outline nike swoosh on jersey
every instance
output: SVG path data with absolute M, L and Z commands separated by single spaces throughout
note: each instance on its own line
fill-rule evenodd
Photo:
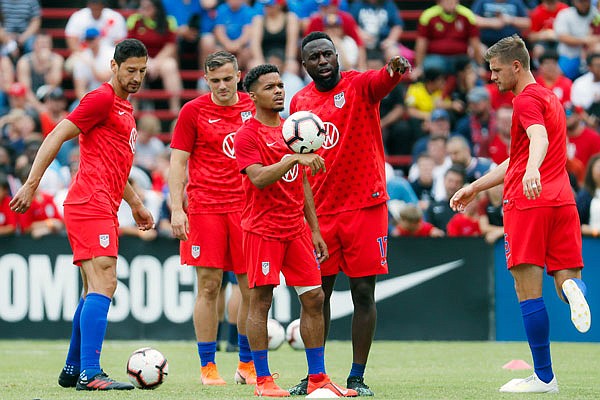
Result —
M 464 265 L 465 261 L 460 259 L 404 275 L 397 277 L 376 282 L 375 297 L 375 302 L 377 302 L 393 296 L 416 286 L 422 283 L 435 278 L 438 276 Z M 334 290 L 331 297 L 331 320 L 345 317 L 352 314 L 354 309 L 350 290 L 342 291 L 336 291 Z
M 274 146 L 277 142 L 272 142 L 274 143 L 266 143 L 267 146 L 270 147 Z
M 221 120 L 221 118 L 217 119 L 210 119 L 207 121 L 211 124 L 215 123 Z
M 124 115 L 126 113 L 123 111 L 118 111 L 119 116 L 120 115 Z

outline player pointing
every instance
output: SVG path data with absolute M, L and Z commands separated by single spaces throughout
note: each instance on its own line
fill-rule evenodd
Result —
M 542 294 L 543 272 L 546 265 L 548 275 L 553 276 L 559 297 L 570 304 L 572 322 L 581 333 L 589 330 L 591 323 L 590 311 L 585 298 L 586 287 L 581 279 L 582 261 L 580 223 L 566 168 L 566 117 L 560 102 L 552 92 L 537 84 L 530 70 L 530 56 L 521 37 L 514 35 L 501 40 L 487 50 L 486 59 L 490 64 L 491 78 L 502 92 L 511 91 L 515 94 L 512 124 L 510 157 L 489 173 L 457 192 L 450 200 L 450 206 L 456 211 L 462 210 L 480 192 L 504 182 L 504 198 L 503 202 L 506 258 L 508 267 L 515 281 L 515 287 L 534 364 L 534 375 L 525 379 L 514 379 L 500 388 L 500 392 L 558 392 L 558 385 L 552 369 L 549 342 L 549 320 Z

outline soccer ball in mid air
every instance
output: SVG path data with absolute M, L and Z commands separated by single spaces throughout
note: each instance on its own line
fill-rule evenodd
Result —
M 282 345 L 285 340 L 285 331 L 283 327 L 277 320 L 273 319 L 268 319 L 267 323 L 268 341 L 268 350 L 276 350 Z
M 289 116 L 285 121 L 282 128 L 282 133 L 284 141 L 291 150 L 297 153 L 308 153 L 316 151 L 322 146 L 326 136 L 326 132 L 324 124 L 318 116 L 308 111 L 298 111 Z
M 303 350 L 305 347 L 300 331 L 300 319 L 296 319 L 289 324 L 286 329 L 286 339 L 289 344 L 293 349 L 298 350 Z
M 166 358 L 157 350 L 149 347 L 145 347 L 134 351 L 129 358 L 127 364 L 127 374 L 132 384 L 136 387 L 142 389 L 153 389 L 161 385 L 168 375 L 168 364 Z

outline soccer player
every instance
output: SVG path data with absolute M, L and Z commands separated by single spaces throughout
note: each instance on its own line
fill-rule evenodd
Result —
M 328 249 L 321 235 L 314 207 L 313 197 L 307 178 L 307 168 L 312 175 L 325 172 L 325 160 L 316 154 L 295 154 L 287 147 L 282 136 L 282 119 L 279 114 L 284 108 L 284 95 L 283 82 L 275 65 L 266 64 L 258 66 L 249 71 L 244 79 L 244 86 L 256 106 L 256 116 L 245 123 L 235 135 L 235 149 L 238 166 L 243 175 L 243 183 L 246 196 L 246 203 L 242 214 L 243 248 L 246 260 L 250 290 L 250 307 L 247 329 L 257 374 L 257 381 L 254 392 L 256 396 L 286 397 L 291 393 L 282 389 L 273 381 L 268 364 L 268 350 L 267 319 L 272 300 L 274 287 L 280 283 L 279 274 L 283 272 L 288 286 L 294 286 L 301 302 L 300 329 L 304 341 L 309 372 L 308 393 L 321 389 L 328 390 L 336 397 L 357 396 L 356 391 L 343 388 L 332 383 L 325 371 L 324 352 L 323 294 L 318 264 L 328 258 Z
M 410 69 L 410 64 L 402 57 L 393 57 L 384 68 L 361 73 L 354 71 L 340 72 L 336 49 L 330 37 L 323 32 L 312 32 L 302 40 L 301 53 L 303 64 L 313 82 L 295 95 L 291 102 L 290 113 L 302 110 L 312 111 L 324 121 L 328 131 L 324 149 L 319 152 L 327 163 L 327 173 L 315 175 L 310 179 L 323 237 L 329 248 L 330 258 L 321 265 L 322 284 L 325 295 L 325 338 L 328 332 L 330 323 L 330 299 L 338 272 L 342 271 L 349 277 L 354 309 L 352 324 L 353 363 L 347 382 L 347 386 L 358 391 L 360 396 L 372 396 L 373 392 L 364 382 L 363 376 L 376 326 L 376 308 L 374 298 L 376 275 L 388 273 L 386 254 L 388 225 L 387 200 L 383 145 L 379 114 L 379 103 L 400 81 L 403 73 Z M 306 394 L 307 379 L 290 389 L 291 394 Z
M 83 295 L 74 314 L 71 341 L 65 365 L 59 377 L 59 384 L 64 387 L 74 387 L 78 390 L 127 390 L 135 388 L 130 384 L 113 381 L 100 367 L 100 356 L 107 324 L 107 316 L 112 297 L 117 287 L 116 268 L 118 249 L 118 230 L 117 211 L 123 198 L 131 207 L 133 216 L 140 230 L 150 230 L 155 225 L 152 216 L 127 182 L 133 160 L 137 135 L 132 106 L 126 98 L 139 90 L 146 72 L 147 51 L 142 42 L 134 39 L 126 39 L 117 45 L 111 62 L 112 76 L 110 80 L 83 97 L 78 107 L 56 126 L 44 141 L 36 156 L 29 177 L 10 203 L 14 211 L 24 213 L 31 205 L 32 199 L 44 172 L 55 157 L 63 143 L 79 135 L 81 154 L 79 169 L 71 185 L 64 203 L 64 216 L 68 237 L 73 253 L 73 262 L 80 267 L 83 284 Z
M 174 131 L 171 145 L 172 149 L 168 181 L 171 199 L 171 222 L 173 235 L 181 241 L 180 250 L 181 264 L 195 266 L 198 286 L 193 318 L 201 367 L 201 380 L 204 385 L 222 385 L 226 383 L 219 374 L 215 361 L 215 354 L 217 347 L 217 331 L 219 322 L 217 305 L 224 270 L 235 272 L 243 295 L 237 317 L 238 325 L 239 362 L 234 381 L 243 384 L 255 384 L 256 377 L 246 333 L 246 322 L 248 310 L 248 286 L 245 265 L 242 255 L 242 234 L 240 221 L 244 198 L 241 177 L 237 168 L 233 146 L 233 137 L 243 121 L 250 118 L 254 112 L 254 105 L 247 94 L 236 90 L 241 76 L 235 56 L 228 52 L 220 51 L 207 56 L 205 63 L 205 77 L 211 92 L 186 103 L 180 112 Z M 187 185 L 187 214 L 184 210 L 184 190 L 186 183 L 186 167 L 189 160 L 189 181 Z
M 501 387 L 500 392 L 558 392 L 558 385 L 552 369 L 549 340 L 549 319 L 542 295 L 544 264 L 548 275 L 553 275 L 558 296 L 570 305 L 572 322 L 581 333 L 590 329 L 591 315 L 585 296 L 586 289 L 581 277 L 582 261 L 580 223 L 566 168 L 566 118 L 561 103 L 552 92 L 537 83 L 530 70 L 530 57 L 524 42 L 520 37 L 514 35 L 502 39 L 489 48 L 485 56 L 490 65 L 491 77 L 501 92 L 511 91 L 515 96 L 511 132 L 510 157 L 487 174 L 457 192 L 449 201 L 454 211 L 461 211 L 481 192 L 504 182 L 504 234 L 507 265 L 515 281 L 515 287 L 534 364 L 534 375 L 524 379 L 514 379 Z

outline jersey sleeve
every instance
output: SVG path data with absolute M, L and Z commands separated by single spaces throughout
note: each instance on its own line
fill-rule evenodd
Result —
M 391 78 L 388 72 L 387 65 L 378 70 L 370 70 L 360 74 L 356 77 L 357 85 L 360 90 L 372 104 L 379 102 L 392 91 L 393 88 L 399 83 L 402 78 L 402 75 L 395 72 Z
M 86 94 L 82 99 L 80 103 L 66 118 L 77 126 L 83 134 L 89 133 L 94 127 L 104 122 L 108 119 L 110 111 L 112 110 L 114 102 L 114 93 L 107 90 L 95 90 Z
M 170 148 L 176 149 L 192 153 L 197 134 L 197 121 L 196 116 L 197 114 L 191 103 L 187 103 L 182 107 L 173 132 Z
M 514 109 L 517 110 L 517 119 L 525 131 L 531 126 L 536 124 L 545 125 L 544 114 L 544 108 L 540 99 L 533 96 L 517 96 L 514 101 Z
M 245 174 L 245 169 L 249 166 L 255 164 L 261 164 L 263 163 L 261 155 L 256 142 L 253 138 L 253 129 L 245 125 L 240 128 L 235 135 L 234 144 L 234 148 L 239 171 Z

